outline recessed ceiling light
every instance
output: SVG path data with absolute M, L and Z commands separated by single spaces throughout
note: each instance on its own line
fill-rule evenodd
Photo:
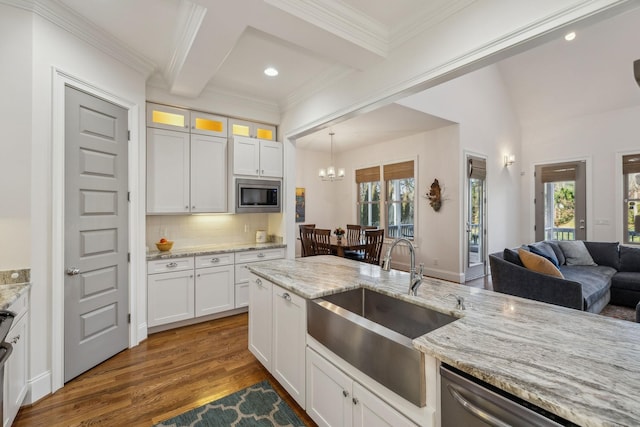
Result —
M 574 32 L 570 32 L 566 34 L 564 38 L 565 38 L 566 41 L 571 41 L 575 39 L 576 35 L 576 33 Z
M 264 70 L 264 74 L 270 77 L 274 77 L 278 75 L 279 74 L 278 70 L 272 67 L 269 67 Z

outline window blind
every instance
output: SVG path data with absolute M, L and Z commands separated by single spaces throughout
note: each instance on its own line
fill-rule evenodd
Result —
M 370 168 L 359 169 L 355 171 L 355 177 L 356 183 L 373 182 L 380 181 L 380 166 L 368 167 Z
M 486 179 L 486 160 L 477 158 L 468 158 L 468 174 L 469 178 L 481 179 L 482 180 Z
M 574 163 L 566 163 L 562 164 L 557 164 L 546 166 L 541 167 L 541 182 L 545 183 L 550 182 L 554 182 L 575 181 L 577 174 L 577 165 Z
M 410 178 L 414 178 L 414 160 L 404 162 L 384 165 L 383 168 L 384 177 L 385 181 L 397 179 Z
M 623 156 L 623 174 L 640 173 L 640 154 L 633 155 L 627 155 Z

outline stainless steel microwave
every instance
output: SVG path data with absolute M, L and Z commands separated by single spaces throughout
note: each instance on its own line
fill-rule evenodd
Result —
M 281 182 L 272 180 L 244 179 L 236 179 L 236 194 L 235 213 L 268 213 L 281 212 Z

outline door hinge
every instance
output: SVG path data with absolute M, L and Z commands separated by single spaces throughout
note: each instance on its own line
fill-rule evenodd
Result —
M 537 227 L 538 226 L 534 225 L 534 231 L 537 231 Z
M 535 197 L 534 199 L 534 204 L 538 203 L 537 202 L 537 200 Z
M 131 193 L 129 192 L 127 192 L 127 201 L 130 202 L 131 200 Z
M 131 262 L 130 252 L 128 252 L 127 257 L 127 261 L 130 262 Z
M 127 132 L 127 140 L 130 141 L 131 139 L 131 132 L 129 129 Z
M 131 321 L 131 314 L 129 313 L 127 317 L 127 321 L 130 325 Z

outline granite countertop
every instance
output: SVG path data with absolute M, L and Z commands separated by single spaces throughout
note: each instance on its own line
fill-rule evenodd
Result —
M 581 426 L 640 426 L 640 324 L 611 318 L 430 278 L 424 280 L 416 298 L 407 295 L 409 274 L 397 271 L 386 272 L 377 266 L 331 256 L 317 256 L 290 260 L 276 260 L 249 266 L 251 271 L 306 298 L 314 298 L 352 288 L 367 287 L 458 317 L 458 320 L 414 340 L 413 345 L 421 351 L 493 385 Z M 458 310 L 452 293 L 464 297 L 467 310 Z
M 169 251 L 161 252 L 157 250 L 152 250 L 147 253 L 147 261 L 184 257 L 197 255 L 209 255 L 232 252 L 236 252 L 254 250 L 262 250 L 280 248 L 286 248 L 286 244 L 280 243 L 233 243 L 229 244 L 215 244 L 176 248 Z
M 17 270 L 6 270 L 0 271 L 0 309 L 5 310 L 25 292 L 30 288 L 30 269 L 19 269 Z

